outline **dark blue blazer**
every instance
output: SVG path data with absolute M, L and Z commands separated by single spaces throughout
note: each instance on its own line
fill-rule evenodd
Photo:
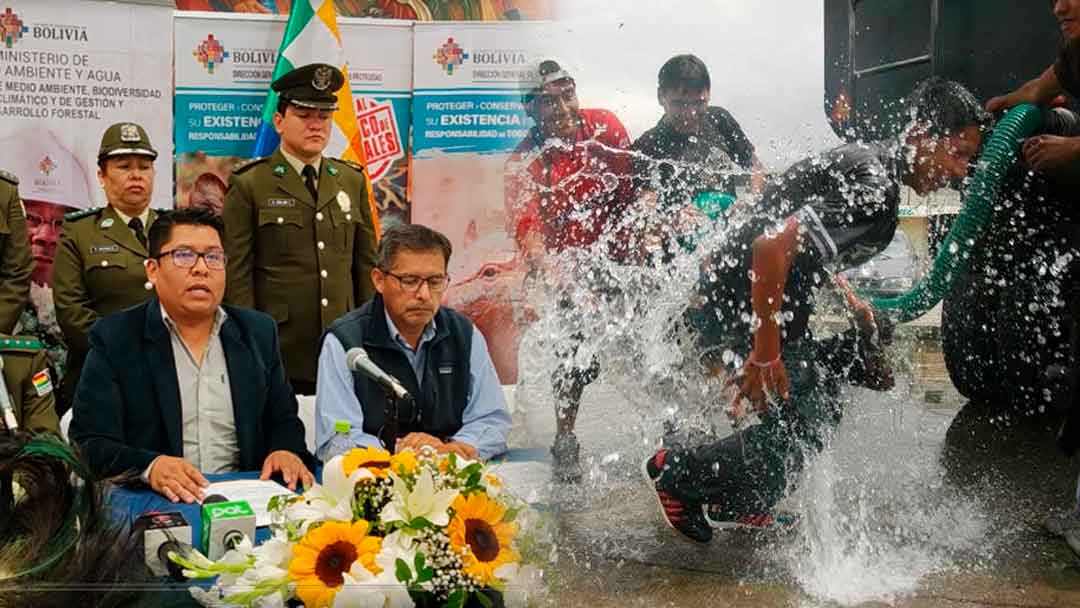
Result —
M 179 389 L 169 331 L 163 322 L 159 300 L 154 296 L 143 304 L 103 317 L 94 324 L 89 335 L 90 350 L 75 394 L 69 435 L 99 475 L 111 476 L 127 472 L 142 473 L 157 455 L 182 456 L 182 418 Z M 224 306 L 227 317 L 219 332 L 225 356 L 234 411 L 241 470 L 260 470 L 264 460 L 272 451 L 287 450 L 300 456 L 312 472 L 315 458 L 306 450 L 304 427 L 299 417 L 296 397 L 284 374 L 275 320 L 259 311 Z

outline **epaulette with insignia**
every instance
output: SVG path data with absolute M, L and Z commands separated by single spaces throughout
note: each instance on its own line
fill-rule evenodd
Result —
M 17 186 L 19 184 L 19 180 L 17 176 L 7 171 L 0 169 L 0 179 L 1 179 L 10 183 Z
M 43 343 L 35 337 L 31 336 L 2 336 L 0 339 L 0 351 L 7 352 L 13 352 L 36 353 L 44 348 Z
M 96 216 L 104 210 L 104 207 L 98 207 L 71 212 L 64 215 L 64 220 L 68 222 L 77 220 L 91 216 Z
M 358 171 L 362 173 L 365 172 L 365 168 L 362 164 L 352 161 L 334 157 L 332 157 L 331 160 L 341 163 Z
M 233 170 L 233 174 L 240 174 L 246 171 L 260 163 L 266 161 L 269 157 L 264 156 L 248 160 L 236 166 Z

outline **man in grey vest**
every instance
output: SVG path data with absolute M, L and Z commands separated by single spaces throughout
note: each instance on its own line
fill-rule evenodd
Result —
M 430 446 L 441 452 L 452 452 L 469 459 L 488 459 L 504 452 L 511 423 L 509 410 L 483 336 L 466 316 L 439 304 L 450 279 L 446 272 L 452 249 L 448 238 L 432 229 L 416 224 L 388 228 L 380 242 L 377 265 L 370 274 L 377 293 L 371 302 L 333 322 L 323 336 L 318 365 L 316 399 L 316 455 L 324 461 L 333 456 L 328 448 L 337 420 L 351 422 L 350 441 L 356 447 L 382 447 L 387 440 L 384 417 L 386 398 L 381 386 L 361 373 L 348 370 L 346 352 L 361 347 L 376 365 L 399 381 L 414 399 L 416 404 L 399 408 L 396 450 Z

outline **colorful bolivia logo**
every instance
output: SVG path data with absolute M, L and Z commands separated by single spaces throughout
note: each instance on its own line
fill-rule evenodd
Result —
M 469 58 L 469 54 L 465 52 L 461 46 L 454 42 L 454 38 L 450 37 L 445 44 L 440 47 L 432 57 L 445 71 L 448 76 L 452 76 L 456 67 L 461 65 Z
M 40 173 L 46 176 L 48 176 L 52 174 L 58 166 L 56 162 L 48 155 L 46 154 L 39 160 L 38 166 Z
M 213 74 L 215 66 L 222 63 L 229 58 L 229 54 L 222 45 L 219 40 L 215 39 L 214 34 L 209 34 L 206 40 L 202 41 L 192 54 L 206 70 L 209 74 Z
M 13 12 L 11 8 L 6 8 L 0 16 L 0 35 L 6 47 L 10 48 L 21 39 L 23 34 L 29 31 L 29 28 L 23 24 L 16 13 Z

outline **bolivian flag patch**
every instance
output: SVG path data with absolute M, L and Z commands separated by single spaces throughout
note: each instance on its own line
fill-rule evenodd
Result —
M 52 392 L 53 388 L 48 370 L 46 369 L 40 371 L 32 377 L 32 382 L 36 391 L 38 396 L 43 396 Z

